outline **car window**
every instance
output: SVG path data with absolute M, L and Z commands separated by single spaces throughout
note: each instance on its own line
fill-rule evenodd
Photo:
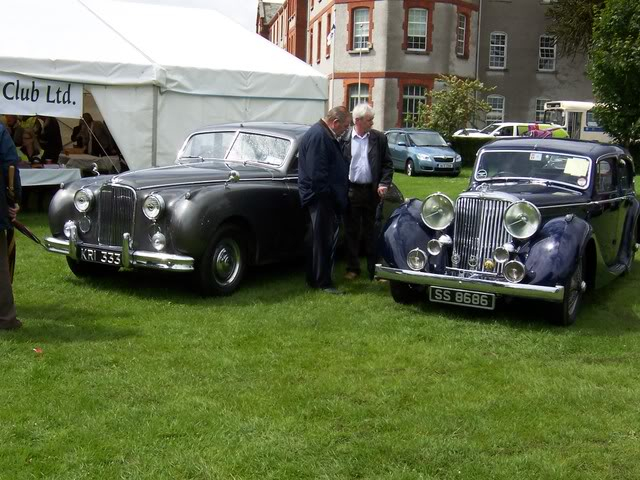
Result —
M 615 169 L 614 168 L 616 164 L 615 159 L 607 158 L 608 159 L 603 159 L 598 162 L 596 170 L 596 191 L 599 193 L 607 193 L 615 191 L 616 187 L 614 173 Z
M 391 144 L 395 145 L 397 143 L 398 133 L 390 133 L 388 134 L 387 135 L 388 143 Z
M 490 134 L 495 130 L 498 125 L 497 123 L 492 123 L 480 131 L 481 133 Z
M 413 144 L 417 146 L 447 146 L 446 142 L 439 133 L 435 132 L 416 132 L 409 134 L 409 136 Z
M 282 165 L 290 147 L 291 142 L 287 139 L 254 133 L 245 132 L 241 132 L 231 147 L 227 155 L 226 159 L 232 161 L 255 162 L 273 166 L 280 166 Z
M 236 134 L 236 131 L 220 131 L 218 132 L 213 132 L 199 133 L 194 135 L 190 138 L 182 151 L 180 152 L 178 160 L 181 163 L 187 163 L 191 161 L 200 161 L 208 159 L 223 159 L 227 152 Z
M 529 131 L 529 126 L 527 125 L 519 125 L 515 128 L 517 129 L 517 134 L 518 136 L 522 136 L 526 135 Z
M 484 151 L 478 159 L 475 174 L 476 180 L 528 179 L 532 181 L 551 181 L 558 182 L 583 189 L 587 187 L 591 162 L 588 158 L 559 153 L 532 151 Z
M 508 126 L 500 128 L 496 131 L 494 135 L 497 136 L 512 136 L 513 127 L 509 126 Z
M 406 135 L 403 133 L 399 133 L 398 136 L 397 140 L 398 144 L 403 143 L 405 144 L 403 145 L 409 145 L 407 141 Z

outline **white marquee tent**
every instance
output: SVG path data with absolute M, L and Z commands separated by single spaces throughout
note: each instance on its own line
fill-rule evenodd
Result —
M 232 121 L 253 121 L 272 120 L 312 123 L 322 116 L 326 105 L 328 83 L 325 77 L 300 60 L 213 10 L 175 7 L 107 0 L 22 0 L 3 3 L 0 25 L 4 41 L 0 42 L 0 74 L 80 84 L 91 94 L 131 169 L 172 164 L 183 140 L 190 131 L 204 125 Z

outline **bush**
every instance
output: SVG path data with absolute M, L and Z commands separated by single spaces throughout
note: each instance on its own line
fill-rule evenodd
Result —
M 462 136 L 454 136 L 451 141 L 453 149 L 462 156 L 462 167 L 469 167 L 473 166 L 477 152 L 483 145 L 493 140 L 494 139 L 468 137 Z

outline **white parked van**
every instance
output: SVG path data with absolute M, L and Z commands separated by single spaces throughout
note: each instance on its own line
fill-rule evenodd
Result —
M 612 139 L 598 123 L 595 117 L 593 109 L 595 105 L 593 102 L 577 101 L 551 101 L 545 103 L 544 121 L 558 124 L 564 128 L 572 139 L 593 140 L 604 142 L 612 142 Z

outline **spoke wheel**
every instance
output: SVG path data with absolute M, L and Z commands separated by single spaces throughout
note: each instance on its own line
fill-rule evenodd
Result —
M 204 295 L 229 295 L 238 289 L 243 278 L 247 264 L 247 251 L 245 238 L 240 230 L 232 226 L 223 226 L 214 236 L 199 265 L 198 274 L 200 289 Z
M 409 159 L 410 160 L 407 160 L 405 167 L 405 172 L 407 176 L 415 176 L 413 161 Z
M 558 311 L 556 316 L 556 320 L 559 325 L 566 326 L 572 325 L 576 320 L 578 311 L 582 301 L 585 288 L 585 273 L 583 260 L 581 257 L 573 273 L 564 284 L 565 292 L 563 301 L 558 307 Z

